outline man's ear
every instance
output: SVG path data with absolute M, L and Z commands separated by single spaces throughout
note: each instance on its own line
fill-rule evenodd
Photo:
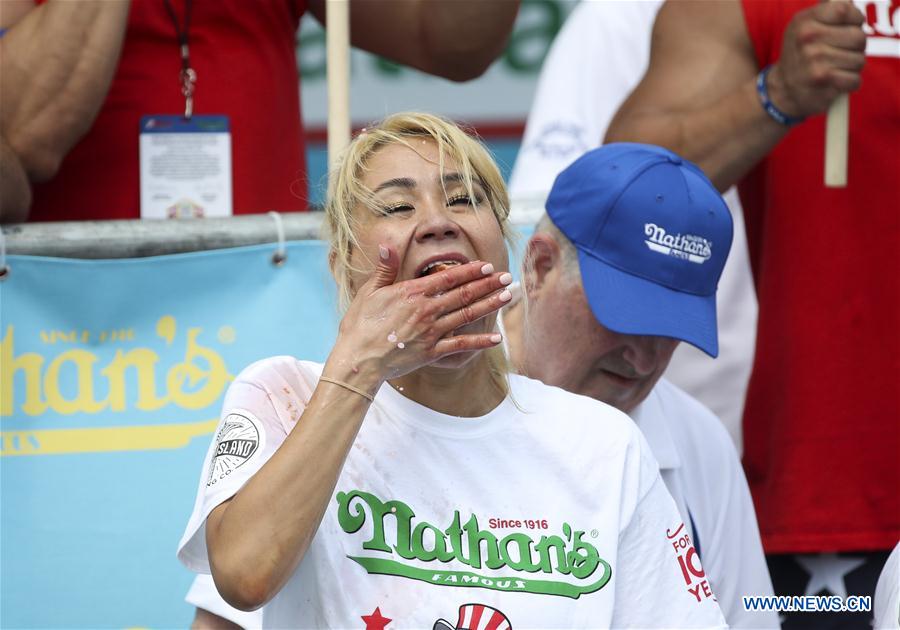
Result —
M 557 270 L 561 262 L 561 251 L 558 242 L 550 234 L 539 232 L 531 237 L 526 247 L 523 275 L 524 287 L 528 294 L 529 300 L 537 297 L 545 286 L 554 270 Z

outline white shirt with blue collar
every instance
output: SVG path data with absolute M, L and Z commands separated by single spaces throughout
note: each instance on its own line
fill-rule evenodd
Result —
M 640 428 L 659 463 L 662 478 L 692 534 L 692 539 L 726 620 L 731 628 L 780 628 L 777 615 L 774 611 L 749 612 L 744 610 L 742 596 L 773 595 L 773 589 L 763 551 L 751 495 L 734 445 L 727 431 L 715 415 L 694 398 L 663 378 L 656 385 L 644 401 L 629 414 Z

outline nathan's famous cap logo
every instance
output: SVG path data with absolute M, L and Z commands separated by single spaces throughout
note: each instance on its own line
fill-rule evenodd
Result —
M 666 229 L 653 223 L 647 223 L 644 227 L 645 234 L 648 238 L 644 241 L 648 248 L 654 251 L 665 255 L 690 261 L 694 263 L 701 264 L 711 257 L 712 249 L 712 242 L 700 236 L 689 234 L 680 234 L 672 235 L 667 233 Z
M 248 413 L 230 413 L 224 420 L 216 436 L 213 457 L 207 482 L 207 486 L 211 486 L 230 475 L 232 471 L 245 463 L 261 447 L 261 435 L 256 420 Z
M 422 581 L 437 586 L 470 587 L 576 598 L 601 590 L 609 582 L 612 572 L 610 564 L 600 557 L 598 549 L 582 538 L 585 533 L 563 522 L 561 535 L 543 535 L 536 541 L 523 531 L 515 531 L 499 539 L 492 531 L 480 529 L 476 515 L 472 514 L 463 522 L 459 509 L 455 511 L 451 522 L 443 527 L 416 519 L 413 508 L 398 500 L 383 501 L 371 493 L 355 490 L 336 494 L 338 523 L 344 532 L 354 535 L 368 520 L 372 529 L 372 537 L 361 544 L 367 555 L 347 556 L 360 565 L 370 574 L 389 575 Z M 461 565 L 474 571 L 457 570 Z

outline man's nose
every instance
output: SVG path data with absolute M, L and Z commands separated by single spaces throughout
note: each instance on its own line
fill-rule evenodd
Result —
M 642 335 L 623 335 L 624 345 L 623 358 L 631 365 L 637 376 L 644 377 L 653 373 L 657 367 L 662 346 L 660 338 Z

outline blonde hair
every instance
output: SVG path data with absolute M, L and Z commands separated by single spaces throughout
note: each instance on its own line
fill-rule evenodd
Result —
M 436 115 L 414 112 L 405 112 L 392 115 L 378 123 L 361 131 L 339 157 L 329 176 L 328 193 L 325 206 L 325 238 L 329 241 L 331 262 L 338 287 L 341 310 L 346 310 L 355 295 L 350 275 L 355 269 L 352 260 L 353 249 L 358 249 L 357 226 L 354 210 L 361 206 L 376 212 L 381 211 L 372 190 L 363 184 L 363 176 L 373 155 L 386 146 L 399 143 L 413 150 L 412 140 L 430 139 L 435 142 L 438 150 L 439 168 L 442 176 L 447 158 L 454 163 L 470 196 L 474 198 L 474 182 L 480 184 L 508 245 L 512 243 L 514 233 L 508 221 L 510 204 L 506 187 L 501 174 L 492 157 L 480 141 L 451 121 Z M 508 392 L 507 376 L 509 369 L 502 348 L 487 350 L 487 357 L 495 383 L 504 393 Z

